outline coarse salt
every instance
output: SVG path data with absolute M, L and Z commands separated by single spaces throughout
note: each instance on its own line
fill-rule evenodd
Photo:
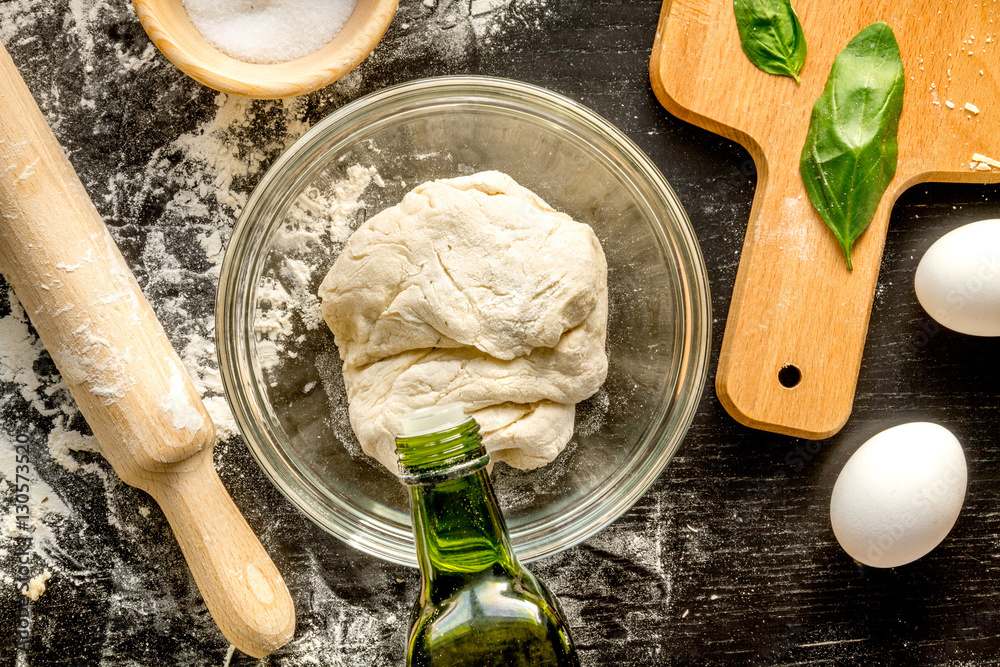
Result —
M 289 61 L 315 52 L 330 42 L 346 23 L 356 4 L 356 0 L 229 0 L 222 2 L 215 0 L 182 0 L 193 24 L 209 43 L 234 58 L 253 63 L 275 63 Z

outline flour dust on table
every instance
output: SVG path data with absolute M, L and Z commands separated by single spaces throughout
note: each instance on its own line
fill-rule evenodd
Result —
M 299 627 L 296 639 L 271 661 L 280 665 L 392 665 L 399 661 L 387 638 L 396 630 L 409 583 L 364 560 L 354 569 L 379 580 L 378 590 L 355 600 L 352 588 L 327 578 L 316 558 L 353 559 L 350 548 L 332 545 L 299 515 L 274 516 L 272 508 L 293 512 L 264 480 L 242 445 L 224 397 L 215 357 L 214 295 L 222 257 L 233 226 L 254 187 L 274 159 L 318 121 L 347 102 L 388 83 L 466 68 L 488 53 L 501 53 L 508 29 L 537 30 L 551 10 L 542 0 L 404 0 L 383 42 L 363 64 L 334 85 L 298 99 L 256 102 L 215 93 L 190 80 L 164 59 L 146 37 L 129 2 L 106 0 L 22 0 L 0 3 L 0 35 L 175 346 L 213 418 L 221 441 L 215 451 L 219 473 L 269 550 L 282 543 L 281 531 L 313 534 L 319 553 L 283 555 L 290 587 L 313 591 L 309 603 L 297 599 Z M 32 577 L 49 570 L 48 591 L 34 604 L 33 661 L 68 655 L 88 664 L 222 664 L 229 647 L 212 622 L 160 512 L 145 494 L 121 483 L 104 458 L 59 375 L 5 281 L 0 280 L 0 500 L 0 624 L 16 606 L 14 535 L 22 535 L 13 512 L 15 449 L 19 435 L 30 439 L 32 456 L 31 500 Z M 64 609 L 73 609 L 76 633 L 64 634 Z M 314 391 L 336 391 L 336 387 L 315 386 Z

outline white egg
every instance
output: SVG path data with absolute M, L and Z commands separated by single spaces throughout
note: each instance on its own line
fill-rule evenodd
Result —
M 914 286 L 918 300 L 930 316 L 940 324 L 957 332 L 979 336 L 1000 336 L 1000 220 L 990 219 L 967 224 L 944 235 L 927 250 L 917 267 Z
M 967 466 L 962 448 L 955 436 L 941 425 L 925 422 L 913 422 L 887 429 L 868 440 L 850 458 L 841 472 L 834 487 L 830 507 L 831 521 L 836 538 L 849 555 L 865 565 L 883 568 L 903 565 L 924 556 L 942 541 L 954 525 L 963 504 L 967 485 Z

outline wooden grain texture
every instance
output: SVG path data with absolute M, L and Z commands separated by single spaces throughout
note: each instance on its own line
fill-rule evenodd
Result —
M 224 489 L 211 463 L 215 434 L 210 417 L 168 339 L 6 50 L 0 45 L 0 237 L 0 269 L 14 289 L 102 448 L 102 452 L 122 480 L 153 495 L 167 516 L 208 605 L 224 634 L 245 653 L 262 657 L 290 640 L 294 625 L 294 609 L 280 574 Z
M 181 0 L 133 0 L 133 5 L 143 27 L 152 41 L 168 60 L 197 81 L 223 92 L 254 98 L 273 99 L 301 95 L 329 85 L 349 72 L 368 56 L 383 36 L 394 16 L 398 0 L 359 0 L 348 21 L 330 43 L 313 53 L 287 62 L 268 64 L 249 63 L 230 57 L 208 42 L 193 25 Z
M 768 75 L 752 65 L 741 50 L 731 0 L 665 0 L 649 69 L 656 95 L 672 114 L 743 144 L 755 159 L 759 178 L 730 307 L 716 381 L 718 397 L 731 415 L 748 426 L 809 438 L 828 438 L 845 424 L 851 411 L 890 212 L 899 194 L 915 184 L 928 181 L 997 183 L 1000 171 L 970 170 L 972 154 L 998 155 L 1000 51 L 994 37 L 1000 13 L 992 2 L 944 4 L 922 0 L 834 3 L 818 0 L 798 0 L 794 5 L 802 21 L 809 49 L 800 86 L 787 77 Z M 807 197 L 798 168 L 813 103 L 822 90 L 835 57 L 857 32 L 874 21 L 887 21 L 899 41 L 906 76 L 903 111 L 899 129 L 899 165 L 869 228 L 854 245 L 854 272 L 847 270 L 841 249 Z M 777 375 L 785 365 L 799 368 L 802 380 L 794 387 L 783 386 Z M 963 109 L 967 101 L 980 109 L 978 114 Z

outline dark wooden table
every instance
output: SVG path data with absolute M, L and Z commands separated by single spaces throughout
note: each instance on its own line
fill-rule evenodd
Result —
M 207 194 L 178 213 L 176 195 L 193 180 L 230 172 L 233 192 L 246 194 L 293 134 L 323 117 L 352 99 L 394 83 L 447 72 L 507 76 L 545 86 L 586 104 L 623 129 L 659 166 L 682 199 L 702 245 L 713 290 L 713 368 L 697 415 L 677 458 L 633 509 L 589 542 L 532 566 L 563 600 L 585 665 L 720 664 L 996 665 L 1000 648 L 1000 534 L 999 357 L 996 340 L 964 337 L 938 328 L 918 306 L 911 285 L 918 258 L 937 237 L 966 222 L 998 215 L 999 187 L 923 185 L 904 195 L 892 217 L 853 416 L 841 433 L 823 442 L 804 441 L 746 429 L 727 416 L 710 388 L 755 182 L 755 166 L 741 147 L 668 116 L 649 91 L 647 65 L 660 6 L 658 0 L 436 0 L 404 0 L 384 41 L 364 64 L 347 78 L 294 104 L 254 102 L 247 123 L 218 131 L 218 94 L 185 77 L 152 48 L 126 0 L 0 0 L 0 34 L 178 348 L 186 344 L 194 322 L 210 313 L 215 290 L 204 251 L 190 236 L 238 213 Z M 75 454 L 91 471 L 68 472 L 45 453 L 53 418 L 34 411 L 15 383 L 0 383 L 0 446 L 22 435 L 30 441 L 37 478 L 57 493 L 71 513 L 46 520 L 56 542 L 36 545 L 31 574 L 52 568 L 50 590 L 34 604 L 29 655 L 15 659 L 14 632 L 19 597 L 9 580 L 17 568 L 9 540 L 0 545 L 0 664 L 61 665 L 223 665 L 228 646 L 207 612 L 162 514 L 146 495 L 120 483 L 98 454 Z M 217 463 L 226 485 L 286 577 L 299 614 L 296 639 L 261 665 L 401 665 L 408 612 L 417 592 L 417 572 L 362 555 L 311 524 L 272 487 L 238 438 L 217 446 Z M 971 477 L 965 507 L 949 538 L 926 558 L 892 571 L 857 566 L 836 544 L 829 525 L 828 502 L 839 469 L 864 439 L 889 426 L 911 420 L 934 420 L 954 431 L 965 447 Z M 215 131 L 249 168 L 226 172 L 225 159 L 184 149 L 183 138 Z M 50 378 L 54 368 L 43 354 L 33 370 Z M 10 514 L 14 491 L 2 486 L 3 513 Z M 0 282 L 0 317 L 9 315 L 5 284 Z M 237 653 L 233 665 L 255 663 Z

